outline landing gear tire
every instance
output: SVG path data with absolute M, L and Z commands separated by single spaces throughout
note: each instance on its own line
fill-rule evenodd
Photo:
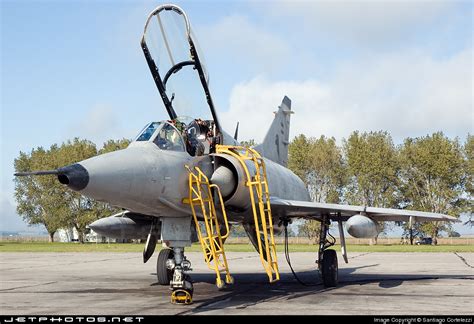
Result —
M 321 271 L 323 284 L 326 288 L 331 287 L 336 287 L 338 283 L 338 268 L 337 255 L 335 250 L 328 249 L 323 252 L 322 264 Z
M 160 250 L 157 261 L 157 274 L 158 284 L 163 285 L 169 285 L 173 277 L 173 270 L 168 269 L 166 264 L 168 259 L 172 259 L 174 258 L 174 254 L 173 250 L 166 248 L 161 250 Z

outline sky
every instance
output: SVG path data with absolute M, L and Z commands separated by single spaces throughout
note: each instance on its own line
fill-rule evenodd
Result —
M 388 131 L 397 144 L 407 137 L 419 137 L 441 130 L 450 138 L 459 137 L 463 143 L 468 133 L 474 133 L 473 84 L 473 25 L 474 7 L 471 1 L 201 1 L 175 1 L 186 11 L 205 58 L 210 78 L 210 87 L 220 119 L 228 133 L 233 133 L 236 122 L 240 122 L 240 139 L 262 140 L 278 106 L 285 94 L 291 98 L 293 111 L 290 138 L 302 133 L 310 136 L 334 136 L 339 143 L 353 131 Z M 26 230 L 26 225 L 15 212 L 13 173 L 13 161 L 21 151 L 28 152 L 39 146 L 45 147 L 77 137 L 90 139 L 100 147 L 107 139 L 132 138 L 150 121 L 168 118 L 145 61 L 139 44 L 147 14 L 160 3 L 155 1 L 107 0 L 94 1 L 0 0 L 1 10 L 1 85 L 1 153 L 0 230 Z M 473 231 L 457 226 L 461 233 Z

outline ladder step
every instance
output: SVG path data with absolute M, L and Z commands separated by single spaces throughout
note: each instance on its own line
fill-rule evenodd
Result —
M 256 181 L 249 181 L 248 183 L 247 181 L 247 186 L 250 186 L 260 184 L 260 182 Z

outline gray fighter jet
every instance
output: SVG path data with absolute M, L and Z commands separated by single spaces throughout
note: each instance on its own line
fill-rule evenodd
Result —
M 242 223 L 259 256 L 271 282 L 279 279 L 278 266 L 273 236 L 276 231 L 281 232 L 293 218 L 313 219 L 322 222 L 317 263 L 325 286 L 336 286 L 338 279 L 338 264 L 335 250 L 327 249 L 335 243 L 327 237 L 330 221 L 338 223 L 343 256 L 346 262 L 343 221 L 349 234 L 358 238 L 375 237 L 378 233 L 377 222 L 390 221 L 424 222 L 429 221 L 456 221 L 455 217 L 427 212 L 311 202 L 307 189 L 301 179 L 287 168 L 291 103 L 290 98 L 284 98 L 262 143 L 252 149 L 242 148 L 237 140 L 238 128 L 233 137 L 222 129 L 209 89 L 209 78 L 187 16 L 182 9 L 174 5 L 161 5 L 151 12 L 146 21 L 141 44 L 146 60 L 170 120 L 149 122 L 126 149 L 101 155 L 55 170 L 17 173 L 16 176 L 35 175 L 56 175 L 59 182 L 82 194 L 124 209 L 121 213 L 95 221 L 89 227 L 103 236 L 122 238 L 148 238 L 143 255 L 145 262 L 150 258 L 159 239 L 165 248 L 160 251 L 157 263 L 158 284 L 171 285 L 173 302 L 180 303 L 191 303 L 193 288 L 189 273 L 191 265 L 184 255 L 184 249 L 197 241 L 201 243 L 206 261 L 216 273 L 218 287 L 224 286 L 219 274 L 225 271 L 225 283 L 233 283 L 225 257 L 224 242 L 232 223 Z

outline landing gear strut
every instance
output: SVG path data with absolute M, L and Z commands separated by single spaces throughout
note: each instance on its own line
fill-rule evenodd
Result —
M 191 281 L 190 276 L 185 272 L 191 270 L 191 264 L 184 256 L 184 248 L 180 247 L 174 247 L 173 250 L 174 257 L 173 274 L 172 279 L 170 282 L 170 289 L 172 290 L 171 301 L 174 304 L 192 304 L 193 289 L 193 285 Z
M 338 283 L 338 267 L 337 256 L 336 251 L 328 248 L 334 245 L 336 240 L 329 232 L 329 228 L 330 222 L 329 216 L 325 215 L 321 223 L 320 239 L 319 243 L 318 260 L 318 267 L 320 272 L 322 276 L 323 285 L 326 287 L 336 287 Z M 328 234 L 331 239 L 332 240 L 328 240 Z

